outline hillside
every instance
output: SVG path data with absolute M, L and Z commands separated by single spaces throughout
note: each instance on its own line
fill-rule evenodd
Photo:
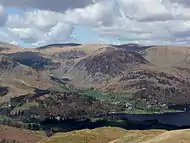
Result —
M 29 120 L 33 121 L 35 119 L 39 119 L 42 121 L 49 118 L 54 118 L 58 116 L 62 119 L 76 119 L 74 120 L 80 119 L 84 119 L 92 117 L 101 114 L 105 114 L 109 112 L 114 111 L 121 110 L 118 106 L 108 103 L 80 94 L 70 91 L 61 92 L 45 90 L 34 90 L 37 92 L 34 94 L 30 94 L 24 95 L 17 97 L 11 99 L 10 104 L 13 106 L 10 108 L 8 107 L 3 109 L 6 110 L 6 114 L 16 119 L 18 118 L 19 120 L 22 118 L 24 122 L 25 120 L 29 121 Z M 65 109 L 63 110 L 60 109 Z
M 164 68 L 180 67 L 187 68 L 189 67 L 190 59 L 189 60 L 190 52 L 190 48 L 189 46 L 185 46 L 165 45 L 166 46 L 162 45 L 156 46 L 158 45 L 152 45 L 148 46 L 136 44 L 126 44 L 122 45 L 115 45 L 116 47 L 130 51 L 136 52 L 140 54 L 151 63 L 163 69 Z
M 115 77 L 119 75 L 122 75 L 125 71 L 126 70 L 134 68 L 139 65 L 142 64 L 148 64 L 148 60 L 147 62 L 144 58 L 137 54 L 132 52 L 129 52 L 125 50 L 116 49 L 109 47 L 111 48 L 106 48 L 104 52 L 101 52 L 88 57 L 81 60 L 76 66 L 80 66 L 80 67 L 84 64 L 85 67 L 89 74 L 95 75 L 97 73 L 101 73 L 105 75 L 109 75 L 113 77 Z
M 117 78 L 113 81 L 109 82 L 104 85 L 103 85 L 105 90 L 108 91 L 123 93 L 127 92 L 131 93 L 132 97 L 128 97 L 134 100 L 139 99 L 144 99 L 150 102 L 150 104 L 186 104 L 188 103 L 190 99 L 189 100 L 190 97 L 188 96 L 190 92 L 189 84 L 190 84 L 188 79 L 186 79 L 180 78 L 171 74 L 166 73 L 148 69 L 139 69 L 139 70 L 128 72 L 124 75 L 119 78 Z
M 88 53 L 86 54 L 81 52 L 80 54 L 78 53 L 79 56 L 73 59 L 68 59 L 62 62 L 62 63 L 59 68 L 55 69 L 52 70 L 52 73 L 61 76 L 65 76 L 63 75 L 70 76 L 72 79 L 73 83 L 90 85 L 88 84 L 98 84 L 104 81 L 109 80 L 110 80 L 115 77 L 122 75 L 128 70 L 132 70 L 137 68 L 141 65 L 145 64 L 149 65 L 150 63 L 137 53 L 127 51 L 122 49 L 118 49 L 114 47 L 102 47 L 102 48 L 98 50 L 93 53 Z
M 1 101 L 0 102 L 6 101 L 10 99 L 11 97 L 18 96 L 25 94 L 32 93 L 34 92 L 34 88 L 45 88 L 43 89 L 49 88 L 53 86 L 53 81 L 51 81 L 49 76 L 48 75 L 45 71 L 37 71 L 31 67 L 22 64 L 14 60 L 10 57 L 4 55 L 0 55 L 0 71 L 1 69 L 0 78 L 0 86 L 3 87 L 1 88 L 6 87 L 6 95 L 5 93 L 0 97 Z
M 5 126 L 0 125 L 0 142 L 3 143 L 7 142 L 24 143 L 35 143 L 39 141 L 44 138 L 45 138 L 45 134 L 44 136 L 43 133 L 31 131 L 23 129 L 16 128 Z
M 176 130 L 178 131 L 174 131 L 166 132 L 157 136 L 154 138 L 144 142 L 142 143 L 180 143 L 178 142 L 188 143 L 190 140 L 190 135 L 189 137 L 190 131 L 190 130 Z
M 160 46 L 154 45 L 150 46 L 146 46 L 135 44 L 127 44 L 118 46 L 116 47 L 120 48 L 125 49 L 129 51 L 137 52 L 141 54 L 143 56 L 149 61 L 153 64 L 161 68 L 168 67 L 166 68 L 177 67 L 184 67 L 188 68 L 189 67 L 190 59 L 189 60 L 190 54 L 190 47 L 186 46 L 174 46 L 170 45 Z
M 58 133 L 51 137 L 43 140 L 38 143 L 56 143 L 60 142 L 64 140 L 64 142 L 69 143 L 88 143 L 107 143 L 120 137 L 124 136 L 126 134 L 126 130 L 118 128 L 112 128 L 107 127 L 103 128 L 99 128 L 91 130 L 85 129 L 87 130 L 82 130 L 65 133 Z
M 53 59 L 52 58 L 38 52 L 24 51 L 26 52 L 19 52 L 8 54 L 7 56 L 11 57 L 12 59 L 20 63 L 21 64 L 25 65 L 38 70 L 48 69 L 57 68 L 55 67 L 59 65 L 59 63 L 55 63 Z
M 152 63 L 159 66 L 166 67 L 189 67 L 190 59 L 190 47 L 186 47 L 168 46 L 157 46 L 146 50 L 145 53 L 145 58 L 149 60 Z
M 109 127 L 105 127 L 103 128 L 99 128 L 91 130 L 82 130 L 65 133 L 58 133 L 51 137 L 43 140 L 38 143 L 58 143 L 64 140 L 64 142 L 69 143 L 101 143 L 151 143 L 177 143 L 181 142 L 185 143 L 189 143 L 190 138 L 189 133 L 190 135 L 190 130 L 179 130 L 173 131 L 155 130 L 151 130 L 137 131 L 139 130 L 134 131 L 130 131 L 118 128 Z
M 157 130 L 147 131 L 129 131 L 124 129 L 111 127 L 102 127 L 104 128 L 99 128 L 91 130 L 82 130 L 65 133 L 58 133 L 51 137 L 43 140 L 38 143 L 58 143 L 64 140 L 67 143 L 109 143 L 121 143 L 123 142 L 123 138 L 125 138 L 125 142 L 130 143 L 140 143 L 140 141 L 144 141 L 152 138 L 164 132 L 165 131 L 160 130 L 156 131 Z M 122 138 L 122 139 L 120 142 L 120 138 Z
M 12 44 L 1 42 L 0 43 L 0 52 L 7 52 L 12 51 L 10 50 L 16 51 L 22 48 L 20 47 Z
M 44 89 L 51 87 L 52 83 L 50 75 L 51 75 L 57 78 L 67 78 L 71 84 L 78 88 L 88 88 L 92 87 L 106 92 L 127 93 L 135 98 L 141 98 L 151 101 L 155 100 L 160 103 L 189 103 L 189 96 L 187 96 L 190 90 L 189 87 L 190 72 L 188 70 L 188 59 L 189 49 L 188 47 L 166 46 L 145 46 L 136 44 L 114 45 L 83 45 L 71 43 L 66 44 L 54 44 L 32 49 L 26 48 L 22 48 L 11 50 L 5 55 L 18 64 L 30 68 L 33 72 L 32 76 L 34 78 L 29 80 Z M 19 79 L 30 85 L 30 82 L 25 81 L 25 76 L 19 76 Z M 37 76 L 38 82 L 34 81 Z M 8 85 L 1 85 L 4 87 L 8 87 Z M 43 79 L 38 78 L 43 76 Z
M 103 49 L 107 47 L 110 47 L 110 45 L 96 44 L 79 45 L 71 46 L 69 45 L 65 46 L 61 46 L 54 44 L 56 45 L 49 45 L 44 47 L 48 47 L 46 48 L 35 48 L 31 50 L 36 51 L 40 51 L 38 52 L 46 54 L 50 56 L 54 55 L 58 53 L 58 54 L 63 52 L 64 54 L 64 52 L 73 51 L 82 51 L 86 53 L 88 55 L 92 54 L 97 51 L 101 49 Z

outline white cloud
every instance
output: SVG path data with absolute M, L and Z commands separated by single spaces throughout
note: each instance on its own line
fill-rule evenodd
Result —
M 18 14 L 10 14 L 8 17 L 8 21 L 7 19 L 6 25 L 9 27 L 18 28 L 33 27 L 42 29 L 42 30 L 47 28 L 48 29 L 54 26 L 58 21 L 62 19 L 63 15 L 62 13 L 55 12 L 44 10 L 33 10 L 35 11 L 30 11 L 26 12 L 22 15 Z
M 16 14 L 12 14 L 8 16 L 8 19 L 6 23 L 6 26 L 9 32 L 12 36 L 17 37 L 17 40 L 21 40 L 29 44 L 34 45 L 45 44 L 68 41 L 72 32 L 72 28 L 73 28 L 72 24 L 69 24 L 63 20 L 64 14 L 58 12 L 54 12 L 45 10 L 37 10 L 35 11 L 30 11 L 26 12 L 22 15 Z
M 72 40 L 72 36 L 73 26 L 68 23 L 60 22 L 58 22 L 55 26 L 51 28 L 51 30 L 44 35 L 44 39 L 43 37 L 41 42 L 40 40 L 38 43 L 38 45 L 41 45 L 53 43 L 60 43 L 64 41 L 65 42 L 70 41 Z
M 130 19 L 140 21 L 162 21 L 169 20 L 173 19 L 173 18 L 172 14 L 168 12 L 165 8 L 163 4 L 160 3 L 160 0 L 119 0 L 119 3 L 120 7 L 123 11 L 126 16 Z
M 19 45 L 19 42 L 17 41 L 11 41 L 10 44 L 17 45 Z
M 75 2 L 67 0 L 66 1 L 60 0 L 49 1 L 39 0 L 18 0 L 17 2 L 9 0 L 0 0 L 0 2 L 6 6 L 12 6 L 20 8 L 29 8 L 27 7 L 39 8 L 36 10 L 26 11 L 22 14 L 19 13 L 15 14 L 9 14 L 8 19 L 5 25 L 7 30 L 1 31 L 1 35 L 10 35 L 10 41 L 17 41 L 21 40 L 33 45 L 37 45 L 62 42 L 72 40 L 72 32 L 75 25 L 79 25 L 91 27 L 95 33 L 101 35 L 94 41 L 111 41 L 102 38 L 111 37 L 117 41 L 127 41 L 152 44 L 158 44 L 169 43 L 174 44 L 189 43 L 190 35 L 190 6 L 187 0 L 182 1 L 174 0 L 98 0 L 98 2 L 94 3 L 90 0 L 83 0 Z M 0 24 L 1 20 L 1 6 L 0 8 Z M 8 32 L 6 34 L 2 32 Z
M 150 44 L 182 44 L 179 41 L 190 36 L 190 8 L 188 8 L 178 4 L 170 3 L 170 1 L 152 0 L 118 0 L 119 10 L 121 16 L 115 18 L 114 23 L 109 27 L 107 26 L 95 28 L 94 30 L 99 33 L 103 36 L 109 35 L 110 36 L 116 37 L 121 40 L 132 41 L 137 41 L 141 43 Z M 187 39 L 186 44 L 190 44 Z
M 96 3 L 92 5 L 87 6 L 84 8 L 78 8 L 73 10 L 69 10 L 65 12 L 65 20 L 72 23 L 76 24 L 87 25 L 95 26 L 99 25 L 100 26 L 105 25 L 109 25 L 113 23 L 115 19 L 114 19 L 116 15 L 115 14 L 115 9 L 114 11 L 115 5 L 115 4 L 114 0 L 105 0 Z
M 18 38 L 20 40 L 24 41 L 33 45 L 37 45 L 53 43 L 62 42 L 73 40 L 72 37 L 72 33 L 74 25 L 83 25 L 96 26 L 107 25 L 112 24 L 114 20 L 112 16 L 114 14 L 110 12 L 113 8 L 114 7 L 113 3 L 109 3 L 105 9 L 105 2 L 99 2 L 92 5 L 87 6 L 84 8 L 79 8 L 72 10 L 67 10 L 67 11 L 63 13 L 44 10 L 27 11 L 23 14 L 22 15 L 18 14 L 10 14 L 6 23 L 6 27 L 7 26 L 9 31 L 13 36 Z

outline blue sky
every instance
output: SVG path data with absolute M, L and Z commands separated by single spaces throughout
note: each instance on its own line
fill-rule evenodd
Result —
M 18 14 L 22 15 L 25 11 L 21 9 L 12 7 L 7 7 L 6 6 L 5 11 L 8 15 L 11 14 Z
M 108 44 L 111 43 L 125 43 L 128 41 L 122 41 L 117 39 L 117 37 L 110 37 L 112 36 L 106 37 L 101 37 L 101 39 L 99 34 L 98 36 L 98 33 L 92 30 L 92 27 L 84 26 L 75 26 L 73 33 L 73 35 L 75 35 L 76 40 L 80 43 L 87 44 L 98 43 L 102 42 L 101 40 L 102 38 L 104 42 Z
M 88 44 L 92 43 L 96 43 L 97 42 L 96 40 L 98 37 L 99 36 L 95 34 L 97 33 L 94 33 L 90 27 L 82 26 L 74 26 L 74 29 L 73 34 L 77 42 L 78 41 L 80 43 Z

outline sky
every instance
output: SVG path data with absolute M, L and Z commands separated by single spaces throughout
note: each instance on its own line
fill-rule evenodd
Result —
M 116 44 L 137 43 L 147 45 L 190 45 L 190 0 L 0 0 L 0 41 L 14 44 L 25 47 L 36 47 L 56 43 L 66 43 L 70 42 L 86 44 L 104 43 L 109 44 Z

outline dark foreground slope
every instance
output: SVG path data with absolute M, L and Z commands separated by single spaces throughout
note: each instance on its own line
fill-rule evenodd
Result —
M 45 138 L 45 136 L 42 132 L 40 133 L 41 132 L 36 132 L 23 129 L 16 128 L 5 126 L 0 125 L 0 143 L 36 143 L 44 138 Z

